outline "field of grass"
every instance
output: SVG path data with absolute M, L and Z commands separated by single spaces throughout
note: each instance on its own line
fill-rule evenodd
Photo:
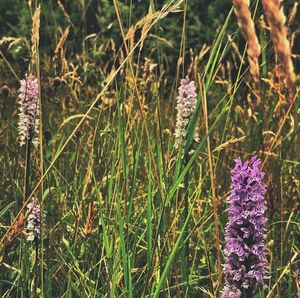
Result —
M 298 63 L 299 55 L 289 55 L 296 37 L 290 29 L 294 19 L 299 17 L 297 2 L 288 13 L 286 26 L 277 32 L 283 44 L 283 54 L 275 48 L 273 27 L 261 3 L 270 1 L 251 1 L 250 8 L 260 48 L 256 78 L 251 45 L 233 7 L 224 12 L 224 21 L 216 30 L 211 44 L 203 44 L 187 38 L 191 23 L 189 19 L 191 0 L 149 1 L 142 16 L 135 16 L 134 1 L 111 1 L 109 8 L 115 35 L 87 32 L 88 17 L 84 14 L 96 1 L 77 1 L 78 19 L 71 18 L 63 1 L 50 1 L 62 14 L 56 19 L 46 1 L 25 2 L 18 16 L 30 15 L 30 23 L 24 25 L 26 36 L 1 32 L 0 48 L 0 292 L 3 297 L 221 297 L 224 285 L 225 239 L 232 170 L 237 156 L 245 161 L 256 155 L 262 162 L 260 168 L 264 173 L 266 211 L 265 240 L 268 268 L 265 284 L 250 295 L 244 293 L 239 297 L 300 297 L 300 131 L 299 127 L 300 105 L 298 68 L 288 69 L 289 62 Z M 31 130 L 25 144 L 21 146 L 18 126 L 20 110 L 19 97 L 20 81 L 32 74 L 38 83 L 38 111 L 34 115 L 37 132 Z M 183 144 L 175 145 L 178 88 L 182 79 L 188 77 L 196 83 L 197 104 L 188 122 Z M 40 207 L 40 236 L 35 232 L 32 242 L 27 238 L 33 232 L 27 223 L 34 210 L 28 206 L 33 197 Z M 169 23 L 178 20 L 176 35 L 172 41 Z M 50 23 L 56 24 L 53 36 L 48 33 Z M 35 137 L 38 145 L 32 145 Z

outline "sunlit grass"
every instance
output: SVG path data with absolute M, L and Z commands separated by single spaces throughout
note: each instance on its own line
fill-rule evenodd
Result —
M 246 48 L 237 56 L 235 43 L 240 31 L 230 32 L 228 26 L 236 21 L 232 9 L 227 12 L 225 22 L 216 32 L 214 41 L 204 54 L 190 54 L 186 48 L 186 31 L 190 29 L 186 18 L 189 12 L 188 1 L 172 0 L 157 10 L 155 1 L 150 1 L 149 9 L 139 23 L 133 24 L 131 19 L 135 12 L 129 0 L 126 18 L 119 9 L 118 1 L 112 2 L 121 41 L 120 46 L 112 38 L 105 44 L 98 45 L 97 35 L 87 35 L 82 45 L 82 56 L 73 57 L 66 55 L 69 36 L 65 28 L 61 29 L 53 57 L 45 55 L 39 48 L 38 38 L 33 39 L 35 47 L 26 49 L 31 53 L 28 72 L 35 74 L 39 81 L 41 114 L 39 143 L 39 150 L 27 151 L 17 143 L 17 107 L 12 99 L 16 97 L 16 92 L 5 93 L 2 87 L 1 100 L 11 99 L 11 103 L 1 105 L 1 170 L 2 174 L 0 220 L 1 224 L 0 289 L 2 297 L 220 297 L 224 279 L 221 266 L 224 262 L 224 232 L 227 221 L 227 197 L 230 190 L 230 172 L 236 155 L 246 159 L 255 154 L 263 161 L 267 191 L 266 197 L 268 208 L 267 244 L 270 269 L 266 289 L 260 291 L 255 297 L 295 297 L 299 288 L 299 202 L 300 190 L 299 169 L 300 165 L 297 138 L 299 111 L 299 88 L 295 87 L 290 101 L 284 101 L 285 94 L 292 94 L 285 90 L 280 71 L 269 57 L 270 43 L 266 28 L 257 26 L 262 50 L 261 58 L 262 89 L 260 102 L 246 62 Z M 195 80 L 198 94 L 196 110 L 189 123 L 186 135 L 186 145 L 176 150 L 174 144 L 175 104 L 179 79 L 188 75 Z M 33 196 L 39 198 L 44 216 L 41 242 L 37 246 L 26 241 L 26 205 Z M 160 27 L 174 15 L 183 21 L 180 48 L 167 47 Z M 1 49 L 1 61 L 7 70 L 3 77 L 18 89 L 19 79 L 24 77 L 13 59 L 9 59 Z M 171 50 L 178 55 L 177 65 L 167 66 L 164 58 Z M 198 128 L 201 141 L 194 143 L 194 133 Z M 37 8 L 34 2 L 31 13 L 32 17 Z M 47 25 L 40 19 L 40 28 Z M 88 22 L 82 14 L 82 24 Z M 64 16 L 68 21 L 69 15 L 64 10 Z

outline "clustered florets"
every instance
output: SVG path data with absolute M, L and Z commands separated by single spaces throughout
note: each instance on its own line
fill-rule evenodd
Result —
M 27 238 L 28 241 L 34 241 L 38 242 L 40 240 L 41 220 L 41 212 L 40 205 L 37 199 L 33 198 L 32 198 L 30 202 L 27 205 L 27 209 L 29 213 L 28 217 L 27 218 L 27 227 L 28 231 Z
M 38 80 L 33 75 L 29 75 L 26 79 L 20 81 L 19 98 L 18 104 L 20 104 L 19 111 L 20 111 L 19 116 L 19 121 L 18 125 L 20 140 L 20 144 L 21 146 L 25 144 L 29 138 L 32 139 L 33 144 L 36 146 L 38 145 L 38 138 L 33 136 L 38 134 L 38 129 L 39 123 L 38 118 L 39 112 L 38 89 Z
M 231 194 L 228 199 L 229 206 L 229 221 L 226 227 L 226 246 L 225 253 L 227 261 L 224 268 L 226 283 L 222 295 L 223 298 L 249 297 L 260 287 L 264 285 L 263 280 L 265 277 L 267 269 L 266 260 L 266 249 L 264 244 L 265 236 L 265 225 L 267 220 L 264 216 L 266 205 L 264 198 L 264 194 L 266 189 L 263 183 L 264 173 L 259 169 L 260 161 L 254 155 L 250 160 L 243 163 L 240 158 L 236 159 L 236 164 L 232 172 Z
M 176 124 L 175 135 L 175 148 L 178 148 L 182 145 L 184 145 L 184 141 L 186 137 L 186 132 L 188 124 L 192 116 L 196 109 L 197 101 L 197 97 L 195 83 L 194 81 L 190 81 L 188 77 L 181 80 L 180 86 L 178 90 L 179 94 L 177 98 L 177 104 L 176 108 L 177 112 Z M 197 143 L 199 141 L 197 133 L 196 132 L 194 139 Z

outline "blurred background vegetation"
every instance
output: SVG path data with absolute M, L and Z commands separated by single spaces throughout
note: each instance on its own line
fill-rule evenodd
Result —
M 113 39 L 117 51 L 122 44 L 122 38 L 112 2 L 110 0 L 52 1 L 40 0 L 42 6 L 40 38 L 40 51 L 42 55 L 53 55 L 62 30 L 70 26 L 70 31 L 67 41 L 66 58 L 75 60 L 77 55 L 81 55 L 88 47 L 87 43 L 92 42 L 97 48 Z M 186 47 L 187 57 L 191 48 L 197 54 L 204 44 L 212 44 L 217 32 L 223 24 L 232 6 L 231 1 L 215 0 L 189 0 L 188 5 L 186 39 Z M 22 39 L 8 50 L 10 42 L 3 40 L 3 36 L 30 39 L 31 16 L 27 1 L 19 1 L 1 0 L 0 5 L 0 27 L 2 40 L 1 49 L 8 54 L 11 62 L 24 67 L 21 71 L 26 71 L 26 64 L 20 62 L 27 62 L 29 58 Z M 143 55 L 147 57 L 153 49 L 153 43 L 159 43 L 165 50 L 164 61 L 169 71 L 173 71 L 177 61 L 179 53 L 183 19 L 175 14 L 157 25 L 151 37 L 146 40 Z M 160 9 L 167 1 L 154 1 L 130 0 L 118 2 L 125 32 L 147 14 L 150 5 L 156 10 Z M 300 17 L 299 9 L 290 30 L 294 35 L 293 47 L 292 52 L 296 55 L 300 55 L 300 33 L 299 29 Z M 295 0 L 283 1 L 285 13 L 289 16 Z M 229 32 L 234 32 L 237 28 L 236 22 L 230 22 Z M 237 42 L 241 50 L 245 44 L 241 37 Z M 296 70 L 300 69 L 298 58 L 295 62 Z M 105 57 L 97 57 L 101 63 L 105 63 Z M 257 16 L 262 14 L 260 6 Z M 137 39 L 140 34 L 140 29 L 136 34 Z M 95 53 L 86 53 L 90 55 L 94 57 Z

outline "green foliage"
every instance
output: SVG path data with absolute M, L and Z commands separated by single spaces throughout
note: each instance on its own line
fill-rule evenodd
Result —
M 212 186 L 216 189 L 220 230 L 220 244 L 224 248 L 224 230 L 227 220 L 226 198 L 230 189 L 230 170 L 237 155 L 244 159 L 255 154 L 264 159 L 276 134 L 280 136 L 265 164 L 268 210 L 267 245 L 270 264 L 270 278 L 265 289 L 254 297 L 264 297 L 272 290 L 274 295 L 292 297 L 296 296 L 299 237 L 300 162 L 296 142 L 299 107 L 285 118 L 289 103 L 283 102 L 279 95 L 286 93 L 274 65 L 274 55 L 267 31 L 258 26 L 261 6 L 256 17 L 257 31 L 262 42 L 268 45 L 262 54 L 263 91 L 260 105 L 257 100 L 245 56 L 245 43 L 237 29 L 236 21 L 228 1 L 187 1 L 184 55 L 180 51 L 184 18 L 184 6 L 167 12 L 149 31 L 142 50 L 138 46 L 131 57 L 127 56 L 113 4 L 111 0 L 65 1 L 42 1 L 39 56 L 42 111 L 44 176 L 42 190 L 39 186 L 34 195 L 41 200 L 46 215 L 42 231 L 43 236 L 38 248 L 26 241 L 26 227 L 7 245 L 0 246 L 0 292 L 3 297 L 185 297 L 194 297 L 219 296 L 221 285 L 217 288 L 217 255 L 213 211 Z M 7 39 L 0 44 L 1 85 L 0 100 L 0 194 L 0 239 L 2 239 L 19 212 L 24 200 L 24 170 L 26 151 L 17 142 L 18 107 L 16 101 L 19 82 L 16 76 L 23 79 L 31 61 L 31 39 L 32 13 L 27 2 L 2 0 L 0 4 L 0 20 L 1 36 L 14 39 Z M 174 150 L 175 109 L 178 81 L 189 72 L 196 82 L 199 95 L 196 112 L 190 121 L 186 135 L 187 143 L 194 150 L 190 153 Z M 129 1 L 117 1 L 123 29 L 125 33 L 148 13 L 150 4 L 156 12 L 172 1 Z M 31 158 L 31 189 L 35 187 L 41 178 L 39 150 L 33 150 Z M 192 63 L 205 42 L 210 48 L 198 65 Z M 143 28 L 137 28 L 132 44 L 130 39 L 126 40 L 129 50 L 139 42 Z M 59 52 L 54 53 L 63 33 L 69 25 L 70 32 Z M 193 143 L 195 129 L 199 129 L 200 139 L 198 144 Z M 284 1 L 285 10 L 289 11 L 294 1 Z M 208 154 L 212 155 L 213 173 L 210 172 Z M 299 19 L 291 27 L 293 32 L 299 28 Z M 208 111 L 208 119 L 203 112 L 206 103 Z M 211 148 L 209 153 L 207 142 L 209 136 Z M 212 174 L 217 182 L 212 185 Z M 181 155 L 189 156 L 184 162 Z M 189 260 L 181 267 L 183 259 Z M 181 64 L 184 56 L 184 72 Z M 221 253 L 222 264 L 226 260 Z M 184 249 L 188 243 L 189 251 Z M 207 131 L 204 124 L 207 119 Z

